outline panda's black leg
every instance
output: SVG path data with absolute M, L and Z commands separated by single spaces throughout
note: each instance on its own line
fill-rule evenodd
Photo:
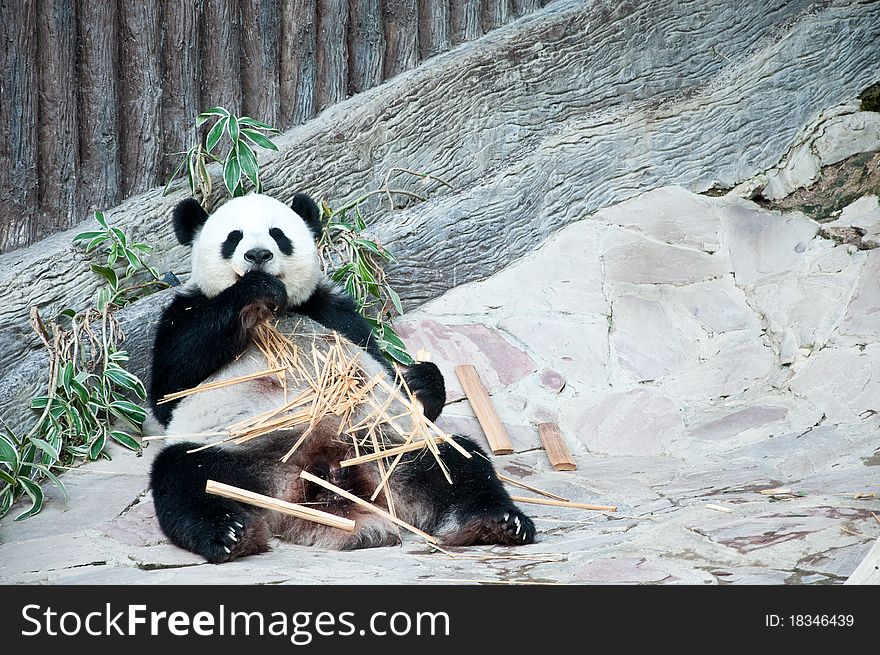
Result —
M 217 563 L 268 550 L 269 529 L 264 511 L 244 504 L 205 493 L 206 480 L 211 479 L 265 494 L 261 478 L 253 472 L 254 460 L 244 460 L 239 454 L 216 448 L 194 453 L 186 453 L 199 444 L 182 443 L 166 447 L 157 456 L 151 469 L 151 484 L 157 518 L 164 533 L 177 545 L 205 557 L 209 562 Z
M 426 362 L 417 363 L 402 369 L 403 375 L 408 387 L 417 400 L 421 401 L 425 415 L 430 421 L 435 421 L 441 413 L 446 401 L 446 393 L 444 379 L 438 367 L 432 362 Z
M 454 484 L 449 483 L 430 453 L 423 452 L 406 460 L 397 483 L 400 487 L 397 493 L 412 500 L 411 518 L 416 521 L 425 516 L 432 517 L 429 521 L 421 521 L 421 527 L 432 533 L 448 545 L 500 544 L 519 545 L 534 543 L 535 529 L 533 522 L 515 506 L 497 476 L 489 458 L 479 446 L 466 437 L 454 436 L 455 441 L 472 455 L 469 460 L 447 444 L 440 445 L 440 457 L 449 469 Z

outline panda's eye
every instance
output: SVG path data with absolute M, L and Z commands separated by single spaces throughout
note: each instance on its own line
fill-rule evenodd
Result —
M 292 243 L 282 230 L 276 227 L 269 230 L 270 236 L 274 239 L 282 253 L 286 255 L 292 255 L 293 247 Z
M 243 237 L 243 233 L 239 230 L 231 231 L 227 238 L 223 243 L 221 247 L 221 254 L 224 259 L 231 259 L 234 253 L 236 248 Z

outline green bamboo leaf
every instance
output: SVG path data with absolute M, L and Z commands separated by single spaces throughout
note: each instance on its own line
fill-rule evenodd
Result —
M 86 245 L 85 250 L 86 253 L 90 252 L 99 245 L 107 241 L 110 237 L 108 233 L 103 233 L 96 237 L 95 237 Z
M 116 237 L 121 243 L 123 248 L 127 248 L 127 237 L 123 231 L 117 227 L 111 227 L 110 230 Z
M 94 212 L 94 216 L 97 221 L 104 229 L 108 229 L 108 225 L 105 218 L 104 213 L 99 211 Z
M 237 150 L 234 148 L 230 150 L 224 165 L 224 182 L 230 194 L 234 196 L 240 180 L 242 171 L 237 154 Z
M 0 467 L 0 480 L 10 485 L 14 486 L 16 483 L 16 478 L 11 475 L 5 471 Z M 0 516 L 2 516 L 2 512 L 0 512 Z
M 37 448 L 50 455 L 54 462 L 60 460 L 59 450 L 54 445 L 43 439 L 32 437 L 30 440 Z
M 138 451 L 142 448 L 134 437 L 123 431 L 110 431 L 110 436 L 113 440 L 131 450 Z
M 196 125 L 199 127 L 212 117 L 221 117 L 221 118 L 229 116 L 229 112 L 224 108 L 220 106 L 215 106 L 199 114 L 196 119 Z
M 401 300 L 398 294 L 389 286 L 385 286 L 385 290 L 392 302 L 395 308 L 400 315 L 404 313 L 402 306 Z
M 252 129 L 242 128 L 240 133 L 256 145 L 267 150 L 277 151 L 278 149 L 277 145 L 264 135 Z
M 82 232 L 73 237 L 72 241 L 75 242 L 82 240 L 88 240 L 93 239 L 96 237 L 104 235 L 105 233 L 101 231 L 85 231 L 87 232 Z
M 146 419 L 146 411 L 136 404 L 126 401 L 114 401 L 109 405 L 109 409 L 116 415 L 131 421 L 139 425 Z
M 0 462 L 9 466 L 13 472 L 18 470 L 20 463 L 18 452 L 16 447 L 4 436 L 0 435 Z
M 89 445 L 88 454 L 88 458 L 93 461 L 99 457 L 104 448 L 106 440 L 106 436 L 102 433 Z
M 100 311 L 104 311 L 109 303 L 111 296 L 110 289 L 104 287 L 99 290 L 98 297 L 96 301 L 96 308 Z
M 278 129 L 266 123 L 247 116 L 243 116 L 238 119 L 239 123 L 246 126 L 276 133 L 279 133 Z
M 14 518 L 17 521 L 27 519 L 41 511 L 44 500 L 43 492 L 40 486 L 26 478 L 19 478 L 18 482 L 31 499 L 31 507 Z
M 227 125 L 227 130 L 231 140 L 233 144 L 233 146 L 237 146 L 240 136 L 240 130 L 238 120 L 234 115 L 230 115 Z
M 215 123 L 209 132 L 206 139 L 206 145 L 205 147 L 207 152 L 211 152 L 220 140 L 227 125 L 228 119 L 227 117 L 223 117 Z
M 244 142 L 238 143 L 238 156 L 242 171 L 245 175 L 253 184 L 258 192 L 260 191 L 259 170 L 255 154 L 251 148 Z
M 81 382 L 74 378 L 71 382 L 70 386 L 72 390 L 80 400 L 84 404 L 88 402 L 89 396 L 88 390 Z
M 38 469 L 42 473 L 61 491 L 65 500 L 67 500 L 68 496 L 64 485 L 58 477 L 46 466 L 38 464 L 34 464 L 34 468 Z
M 48 396 L 37 397 L 32 399 L 30 405 L 31 409 L 43 409 L 47 406 L 48 402 Z
M 11 507 L 13 502 L 13 494 L 12 487 L 10 487 L 1 491 L 0 492 L 0 518 L 6 515 Z
M 90 267 L 92 271 L 106 279 L 110 286 L 114 289 L 118 287 L 118 277 L 115 271 L 111 268 L 92 263 Z
M 60 382 L 68 398 L 71 394 L 71 382 L 74 376 L 74 367 L 72 362 L 68 362 L 60 372 Z
M 143 266 L 143 263 L 135 252 L 131 250 L 126 248 L 124 252 L 125 257 L 131 267 L 134 271 L 140 270 Z

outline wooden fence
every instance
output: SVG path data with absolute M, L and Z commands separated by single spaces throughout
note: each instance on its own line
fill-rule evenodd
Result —
M 20 247 L 79 222 L 95 209 L 114 206 L 123 199 L 163 183 L 176 158 L 194 142 L 193 117 L 203 109 L 219 104 L 285 129 L 305 121 L 333 103 L 370 88 L 424 60 L 542 6 L 547 0 L 120 0 L 2 0 L 0 10 L 0 252 Z

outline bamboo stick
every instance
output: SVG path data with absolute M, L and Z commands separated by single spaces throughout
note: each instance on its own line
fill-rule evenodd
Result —
M 213 390 L 273 375 L 281 371 L 287 371 L 286 367 L 273 368 L 251 374 L 204 384 L 185 390 L 167 394 L 156 403 L 161 404 L 201 392 Z
M 542 495 L 551 498 L 564 502 L 570 502 L 569 499 L 562 497 L 552 493 L 527 484 L 517 480 L 508 477 L 500 473 L 496 473 L 496 476 L 502 481 Z
M 438 543 L 437 539 L 406 522 L 398 518 L 393 516 L 388 512 L 368 502 L 333 484 L 315 476 L 305 471 L 301 471 L 300 476 L 303 479 L 319 485 L 379 515 L 397 525 L 416 534 L 431 543 Z
M 232 499 L 243 503 L 292 515 L 299 518 L 352 532 L 355 528 L 355 521 L 325 512 L 260 494 L 208 479 L 205 488 L 206 493 Z
M 511 496 L 511 500 L 518 502 L 564 507 L 574 508 L 599 511 L 617 512 L 617 506 L 612 506 L 598 505 L 566 501 L 565 502 L 551 499 Z
M 538 425 L 539 435 L 551 464 L 556 471 L 572 471 L 577 469 L 576 464 L 572 458 L 571 454 L 557 424 L 553 423 L 541 423 Z
M 458 365 L 454 370 L 485 434 L 493 454 L 500 455 L 513 453 L 513 448 L 506 429 L 500 420 L 483 385 L 475 368 L 471 365 Z
M 421 440 L 379 451 L 340 461 L 340 467 L 348 467 L 357 465 L 376 460 L 387 458 L 425 448 L 428 444 L 426 440 Z M 443 441 L 441 437 L 433 437 L 434 443 L 442 443 Z

